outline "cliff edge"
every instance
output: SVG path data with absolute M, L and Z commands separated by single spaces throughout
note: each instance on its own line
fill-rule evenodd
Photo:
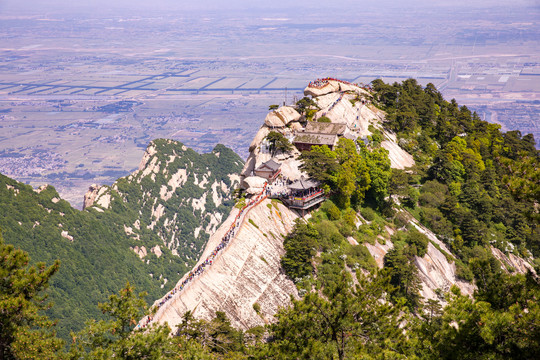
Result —
M 218 254 L 209 268 L 189 281 L 181 291 L 173 294 L 171 298 L 159 299 L 154 305 L 159 307 L 152 321 L 160 323 L 167 323 L 172 327 L 180 323 L 184 313 L 189 310 L 195 317 L 210 320 L 215 316 L 216 310 L 225 312 L 235 327 L 245 330 L 254 326 L 263 325 L 271 321 L 278 308 L 289 305 L 290 295 L 297 296 L 296 286 L 281 270 L 280 259 L 284 253 L 283 244 L 283 236 L 291 231 L 298 214 L 279 203 L 266 199 L 254 207 L 242 218 L 238 229 L 228 245 Z M 211 237 L 196 268 L 216 249 L 239 214 L 239 209 L 235 209 Z M 261 307 L 258 313 L 254 309 L 255 302 Z M 183 283 L 191 274 L 186 274 L 179 283 Z M 165 300 L 164 304 L 158 305 Z
M 412 156 L 400 147 L 395 135 L 382 128 L 385 113 L 371 103 L 371 93 L 357 86 L 337 79 L 327 78 L 310 83 L 304 93 L 306 97 L 297 103 L 296 107 L 286 106 L 274 110 L 269 113 L 250 146 L 250 153 L 240 174 L 241 186 L 249 200 L 275 196 L 278 192 L 296 189 L 296 194 L 280 201 L 265 199 L 248 206 L 245 214 L 236 208 L 210 238 L 201 258 L 193 271 L 185 275 L 172 292 L 154 303 L 158 309 L 154 316 L 141 320 L 141 327 L 151 322 L 167 323 L 173 328 L 180 323 L 185 312 L 190 310 L 197 318 L 212 319 L 217 311 L 224 311 L 234 326 L 244 329 L 271 322 L 278 309 L 289 304 L 291 296 L 299 296 L 294 284 L 281 270 L 280 259 L 285 252 L 283 246 L 284 237 L 292 230 L 299 214 L 323 201 L 316 201 L 323 191 L 315 185 L 310 185 L 306 175 L 300 168 L 299 154 L 315 145 L 327 145 L 330 149 L 334 148 L 342 137 L 367 144 L 377 141 L 388 153 L 392 168 L 404 169 L 415 165 Z M 475 286 L 458 278 L 455 263 L 448 247 L 433 233 L 407 214 L 410 223 L 428 237 L 427 253 L 421 257 L 416 256 L 414 263 L 418 269 L 422 287 L 419 293 L 426 299 L 437 299 L 444 302 L 440 294 L 449 290 L 452 285 L 457 285 L 464 294 L 473 294 Z M 382 268 L 384 255 L 394 246 L 389 239 L 395 230 L 386 228 L 385 241 L 365 244 L 378 266 Z M 285 150 L 277 151 L 274 141 L 280 138 L 293 145 Z M 520 270 L 525 267 L 514 259 L 509 259 L 508 263 Z M 229 240 L 228 231 L 239 221 L 238 228 Z M 368 222 L 358 214 L 358 225 Z M 227 243 L 222 250 L 219 245 L 225 239 Z M 283 204 L 298 208 L 299 212 Z M 352 237 L 349 244 L 354 244 Z

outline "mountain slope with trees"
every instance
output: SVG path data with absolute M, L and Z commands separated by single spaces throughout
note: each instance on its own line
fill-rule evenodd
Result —
M 387 115 L 383 126 L 397 134 L 399 144 L 415 156 L 416 166 L 403 170 L 391 169 L 387 151 L 380 146 L 384 135 L 380 128 L 370 128 L 371 136 L 356 141 L 340 139 L 334 149 L 317 145 L 301 155 L 302 169 L 322 184 L 329 199 L 306 219 L 298 219 L 284 237 L 281 269 L 296 287 L 299 297 L 290 299 L 291 306 L 281 309 L 270 324 L 243 330 L 234 329 L 226 314 L 219 311 L 211 319 L 196 319 L 191 311 L 186 311 L 173 329 L 152 323 L 144 330 L 136 322 L 147 309 L 130 284 L 100 306 L 107 319 L 89 322 L 84 330 L 74 335 L 72 345 L 67 351 L 36 343 L 50 358 L 91 359 L 99 358 L 202 359 L 280 359 L 284 358 L 313 359 L 535 359 L 540 357 L 540 281 L 533 267 L 538 271 L 539 154 L 531 136 L 513 132 L 502 133 L 497 125 L 489 124 L 454 101 L 447 102 L 431 84 L 423 88 L 410 78 L 400 84 L 386 84 L 378 80 L 373 83 L 373 105 Z M 458 277 L 473 284 L 475 290 L 465 296 L 456 285 L 446 289 L 434 289 L 434 298 L 422 298 L 419 265 L 434 248 L 455 267 Z M 145 180 L 133 174 L 133 190 L 119 182 L 100 196 L 110 195 L 111 202 L 96 198 L 97 205 L 87 213 L 96 216 L 121 206 L 131 215 L 139 201 L 148 201 L 142 193 L 129 200 Z M 36 349 L 18 346 L 17 339 L 29 344 L 33 336 L 22 323 L 11 329 L 16 336 L 0 334 L 4 342 L 13 344 L 17 358 L 33 358 Z M 159 225 L 155 215 L 157 198 L 145 218 L 129 216 L 129 224 Z M 496 253 L 522 260 L 528 266 L 519 269 L 497 259 Z M 283 223 L 278 200 L 264 207 Z M 33 323 L 55 345 L 57 340 L 46 324 Z M 3 304 L 10 304 L 18 294 L 2 288 Z M 142 233 L 122 228 L 123 233 L 131 242 Z M 163 171 L 157 158 L 147 176 Z M 254 312 L 263 318 L 265 310 L 256 301 L 252 306 Z M 44 284 L 55 269 L 42 267 Z M 373 248 L 384 249 L 379 260 L 372 256 Z M 265 257 L 256 257 L 261 268 L 268 265 Z M 19 261 L 14 268 L 27 269 L 26 261 Z M 262 224 L 252 223 L 246 226 L 259 231 Z M 45 211 L 61 201 L 49 200 Z M 262 244 L 272 232 L 256 238 Z M 14 184 L 5 187 L 15 193 Z M 3 262 L 1 271 L 11 266 Z M 18 273 L 24 280 L 25 270 Z M 32 312 L 23 315 L 32 318 Z
M 523 136 L 519 131 L 501 132 L 499 125 L 483 121 L 466 107 L 458 105 L 455 101 L 446 101 L 431 83 L 423 89 L 413 78 L 398 84 L 388 85 L 376 79 L 373 84 L 378 103 L 388 114 L 385 126 L 397 132 L 400 145 L 414 155 L 417 165 L 413 172 L 394 171 L 390 186 L 394 194 L 407 198 L 415 215 L 449 244 L 456 255 L 465 262 L 474 254 L 474 248 L 492 245 L 504 252 L 511 252 L 524 258 L 538 258 L 540 254 L 539 212 L 540 186 L 539 152 L 531 134 Z M 470 280 L 472 274 L 463 274 Z
M 170 165 L 179 168 L 188 166 L 186 185 L 173 190 L 166 204 L 184 225 L 181 236 L 182 241 L 172 251 L 157 232 L 147 227 L 151 222 L 152 204 L 138 203 L 145 198 L 140 193 L 157 193 L 158 199 L 160 186 L 167 185 L 168 178 L 161 172 L 155 175 L 155 180 L 130 181 L 129 177 L 117 181 L 118 186 L 107 208 L 97 204 L 84 211 L 79 211 L 63 200 L 52 186 L 44 186 L 37 190 L 0 174 L 0 228 L 5 241 L 27 252 L 31 258 L 50 265 L 60 260 L 58 272 L 50 281 L 49 298 L 56 305 L 47 311 L 48 315 L 58 321 L 57 332 L 66 339 L 70 331 L 82 329 L 86 320 L 103 316 L 95 305 L 105 300 L 109 294 L 117 292 L 128 281 L 138 288 L 147 291 L 151 298 L 160 298 L 190 268 L 202 250 L 208 235 L 203 231 L 198 239 L 193 229 L 199 224 L 198 219 L 204 216 L 203 211 L 191 207 L 193 191 L 198 199 L 205 189 L 192 185 L 196 177 L 227 182 L 227 188 L 217 190 L 223 193 L 231 193 L 235 183 L 229 178 L 241 169 L 242 163 L 238 156 L 229 149 L 218 145 L 212 153 L 200 155 L 177 142 L 157 140 L 149 146 L 157 146 L 155 155 L 171 161 Z M 212 208 L 206 207 L 205 216 L 226 216 L 233 204 L 226 195 L 221 197 L 223 203 Z M 143 259 L 133 249 L 149 249 Z M 139 229 L 126 230 L 139 219 Z M 182 201 L 190 203 L 177 210 Z M 186 225 L 190 220 L 194 225 L 190 227 Z

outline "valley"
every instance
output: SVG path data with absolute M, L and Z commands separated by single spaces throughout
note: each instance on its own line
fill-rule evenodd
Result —
M 422 359 L 540 359 L 540 172 L 539 165 L 540 67 L 540 7 L 529 0 L 408 1 L 383 0 L 316 2 L 308 0 L 257 2 L 243 0 L 188 2 L 169 0 L 92 0 L 86 3 L 61 0 L 0 0 L 0 359 L 94 360 L 99 359 L 211 360 L 234 359 Z

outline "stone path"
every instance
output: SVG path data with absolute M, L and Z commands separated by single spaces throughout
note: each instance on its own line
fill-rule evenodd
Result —
M 181 291 L 188 287 L 194 279 L 201 275 L 204 271 L 212 265 L 217 256 L 221 253 L 235 236 L 238 230 L 244 222 L 249 211 L 258 205 L 267 198 L 266 191 L 267 183 L 265 183 L 261 192 L 240 210 L 240 211 L 219 244 L 210 255 L 193 270 L 189 272 L 186 278 L 178 285 L 163 297 L 157 306 L 157 310 L 154 316 L 148 315 L 143 318 L 135 328 L 145 328 L 156 319 L 157 321 L 168 308 L 171 303 L 170 300 L 179 296 L 180 296 Z

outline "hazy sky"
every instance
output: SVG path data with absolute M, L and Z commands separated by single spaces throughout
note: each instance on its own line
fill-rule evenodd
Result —
M 525 6 L 538 8 L 540 0 L 333 0 L 329 1 L 305 0 L 188 0 L 84 0 L 80 1 L 74 0 L 0 0 L 0 13 L 11 12 L 34 14 L 39 12 L 76 11 L 87 12 L 108 10 L 117 11 L 123 9 L 149 11 L 214 10 L 230 10 L 245 9 L 260 10 L 271 9 L 276 10 L 283 9 L 302 8 L 312 10 L 327 8 L 348 10 L 377 6 L 383 11 L 400 8 L 420 10 L 426 8 L 441 7 L 450 8 L 486 8 L 498 6 L 507 6 L 518 7 Z

